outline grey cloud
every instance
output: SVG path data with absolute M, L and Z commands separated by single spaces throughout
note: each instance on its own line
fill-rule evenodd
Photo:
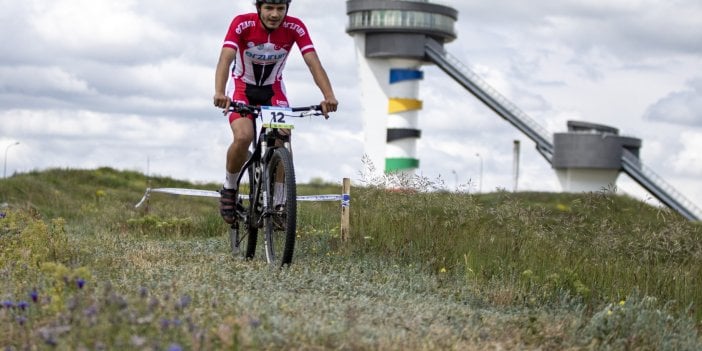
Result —
M 695 126 L 702 126 L 702 78 L 697 78 L 688 82 L 687 89 L 673 92 L 662 98 L 652 105 L 648 107 L 644 115 L 644 119 L 652 121 L 668 122 L 670 123 Z
M 635 65 L 670 54 L 695 55 L 702 53 L 702 41 L 698 39 L 702 30 L 702 4 L 694 1 L 677 2 L 655 1 L 655 5 L 644 2 L 585 2 L 572 0 L 555 2 L 547 1 L 542 2 L 513 0 L 499 0 L 491 2 L 471 1 L 454 5 L 459 9 L 459 19 L 470 32 L 481 32 L 494 35 L 518 54 L 520 47 L 543 48 L 556 44 L 573 51 L 573 64 L 586 66 L 581 57 L 596 54 L 618 58 L 620 66 Z M 601 74 L 597 67 L 583 67 L 590 74 Z M 543 54 L 548 55 L 547 49 Z

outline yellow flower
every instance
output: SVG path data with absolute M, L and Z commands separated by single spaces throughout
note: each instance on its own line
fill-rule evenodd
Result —
M 559 203 L 556 205 L 556 209 L 562 212 L 569 212 L 570 210 L 569 206 L 568 206 L 564 204 Z
M 621 300 L 619 303 L 620 306 L 624 306 L 626 302 L 624 301 L 626 300 Z
M 445 267 L 442 267 L 439 272 L 442 273 L 446 273 L 447 271 Z

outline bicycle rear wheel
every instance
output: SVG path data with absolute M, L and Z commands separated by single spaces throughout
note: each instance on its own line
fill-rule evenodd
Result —
M 291 154 L 286 148 L 275 148 L 268 164 L 266 181 L 267 211 L 264 218 L 266 257 L 269 264 L 279 266 L 289 265 L 292 261 L 296 236 L 296 187 L 293 163 Z
M 243 209 L 244 217 L 238 216 L 236 222 L 231 226 L 230 233 L 230 243 L 232 254 L 236 257 L 240 255 L 243 258 L 249 260 L 254 258 L 256 248 L 258 232 L 258 228 L 256 224 L 256 208 L 254 208 L 256 202 L 253 200 L 254 196 L 256 182 L 254 173 L 255 167 L 252 165 L 246 169 L 246 174 L 241 179 L 248 179 L 248 184 L 243 183 L 239 185 L 240 193 L 248 193 L 249 197 L 248 201 L 243 201 L 239 202 L 238 211 Z

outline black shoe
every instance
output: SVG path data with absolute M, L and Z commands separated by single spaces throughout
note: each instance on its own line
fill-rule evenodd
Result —
M 275 231 L 281 231 L 286 229 L 287 217 L 285 209 L 285 205 L 281 204 L 275 206 L 275 210 L 271 217 L 274 227 Z
M 236 208 L 238 200 L 238 189 L 230 189 L 222 188 L 220 191 L 220 213 L 224 221 L 229 224 L 233 224 L 235 221 L 236 212 Z

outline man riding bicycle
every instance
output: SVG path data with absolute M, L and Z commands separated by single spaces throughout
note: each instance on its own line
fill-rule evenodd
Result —
M 250 13 L 236 16 L 231 23 L 222 47 L 215 74 L 215 84 L 214 105 L 227 110 L 232 102 L 266 106 L 289 107 L 282 78 L 282 73 L 287 57 L 295 43 L 298 47 L 315 83 L 319 88 L 324 98 L 320 104 L 324 115 L 336 111 L 338 104 L 328 77 L 318 57 L 306 26 L 300 19 L 287 15 L 291 0 L 256 0 L 257 13 Z M 234 138 L 226 153 L 226 177 L 220 193 L 220 212 L 225 222 L 230 224 L 234 222 L 236 203 L 238 195 L 237 182 L 240 171 L 248 156 L 248 149 L 254 137 L 253 116 L 231 113 L 228 118 Z M 232 62 L 236 62 L 231 74 L 234 85 L 233 96 L 229 97 L 225 92 Z

